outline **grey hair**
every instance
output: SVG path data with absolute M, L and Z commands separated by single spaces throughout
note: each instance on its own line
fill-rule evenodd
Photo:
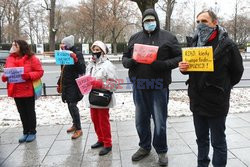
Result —
M 212 20 L 213 21 L 219 20 L 218 19 L 218 18 L 216 14 L 211 10 L 202 10 L 197 16 L 197 17 L 203 13 L 208 13 Z

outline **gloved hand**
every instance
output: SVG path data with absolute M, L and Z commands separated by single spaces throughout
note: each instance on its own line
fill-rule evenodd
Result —
M 104 85 L 102 80 L 98 79 L 100 80 L 94 80 L 91 82 L 92 88 L 96 89 L 100 89 L 103 88 Z
M 29 73 L 25 73 L 21 75 L 22 79 L 28 81 L 26 80 L 30 80 L 31 79 Z
M 60 93 L 61 93 L 61 86 L 59 85 L 57 85 L 57 92 Z
M 157 60 L 155 61 L 151 64 L 151 68 L 152 67 L 154 71 L 159 71 L 157 72 L 161 71 L 165 71 L 166 67 L 166 65 L 164 61 L 161 61 Z
M 130 58 L 128 58 L 127 61 L 127 67 L 130 68 L 134 67 L 138 64 L 137 63 L 134 59 Z
M 72 57 L 75 63 L 78 61 L 77 55 L 74 53 L 70 53 L 70 57 Z
M 7 78 L 3 73 L 2 78 L 2 82 L 6 82 L 8 80 L 8 76 Z

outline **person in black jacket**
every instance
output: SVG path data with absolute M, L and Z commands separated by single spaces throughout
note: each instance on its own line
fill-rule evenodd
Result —
M 187 62 L 179 62 L 179 70 L 184 74 L 189 74 L 188 85 L 188 93 L 190 100 L 190 109 L 193 113 L 193 118 L 198 148 L 198 167 L 205 167 L 209 166 L 210 160 L 208 156 L 209 152 L 209 130 L 210 132 L 211 142 L 213 149 L 213 155 L 212 162 L 213 166 L 225 167 L 227 162 L 227 145 L 225 131 L 225 123 L 229 108 L 230 94 L 232 87 L 240 81 L 244 70 L 241 55 L 235 43 L 229 38 L 227 33 L 223 27 L 217 25 L 218 22 L 217 17 L 214 12 L 210 10 L 200 12 L 197 16 L 197 29 L 194 37 L 192 41 L 193 42 L 188 45 L 193 47 L 212 46 L 214 58 L 214 72 L 187 72 L 189 65 Z
M 61 69 L 61 74 L 57 84 L 58 84 L 57 90 L 59 94 L 60 93 L 61 93 L 62 101 L 67 103 L 70 114 L 73 120 L 73 126 L 68 129 L 67 130 L 68 134 L 70 132 L 74 132 L 73 136 L 72 134 L 72 139 L 76 139 L 82 135 L 81 125 L 79 111 L 77 104 L 83 97 L 83 96 L 80 91 L 75 80 L 77 78 L 81 75 L 84 75 L 85 73 L 86 68 L 84 58 L 81 52 L 78 52 L 74 46 L 74 36 L 70 35 L 70 36 L 64 38 L 61 42 L 61 49 L 64 50 L 68 50 L 72 52 L 70 55 L 74 60 L 74 65 L 63 65 Z
M 136 127 L 140 140 L 139 144 L 140 148 L 132 157 L 132 161 L 139 161 L 149 154 L 151 149 L 151 142 L 152 138 L 150 124 L 150 118 L 152 117 L 155 125 L 153 139 L 153 146 L 158 154 L 159 156 L 159 164 L 163 166 L 167 165 L 167 158 L 166 154 L 168 150 L 167 144 L 166 131 L 167 108 L 169 92 L 168 88 L 171 81 L 171 69 L 178 67 L 178 62 L 181 61 L 181 50 L 176 37 L 169 32 L 161 29 L 158 16 L 154 9 L 148 9 L 143 13 L 142 22 L 143 30 L 131 36 L 131 37 L 128 43 L 128 49 L 123 54 L 122 62 L 124 67 L 129 69 L 129 76 L 130 80 L 133 84 L 133 97 L 136 110 L 135 116 L 136 118 Z M 158 46 L 157 60 L 150 64 L 144 64 L 136 62 L 132 57 L 133 54 L 134 44 L 142 44 Z

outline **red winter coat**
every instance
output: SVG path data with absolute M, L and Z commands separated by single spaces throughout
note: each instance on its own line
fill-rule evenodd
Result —
M 7 83 L 8 95 L 10 97 L 15 97 L 13 98 L 22 97 L 30 97 L 34 96 L 34 92 L 33 85 L 32 81 L 39 79 L 43 76 L 44 71 L 40 62 L 38 58 L 37 59 L 35 55 L 33 55 L 30 57 L 29 57 L 26 55 L 22 57 L 20 57 L 16 54 L 10 54 L 7 59 L 6 62 L 5 66 L 6 68 L 15 67 L 24 67 L 24 73 L 28 73 L 29 74 L 31 79 L 27 81 L 20 83 Z

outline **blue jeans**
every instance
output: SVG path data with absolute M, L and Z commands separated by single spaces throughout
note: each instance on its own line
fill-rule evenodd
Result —
M 210 160 L 208 156 L 209 152 L 209 131 L 210 129 L 211 143 L 211 144 L 213 148 L 213 154 L 212 163 L 214 167 L 225 167 L 227 162 L 227 147 L 225 131 L 226 127 L 225 128 L 226 116 L 210 117 L 202 116 L 195 114 L 193 114 L 193 118 L 197 140 L 198 150 L 198 167 L 208 167 L 209 165 Z
M 168 150 L 167 144 L 166 129 L 167 112 L 168 96 L 168 92 L 169 94 L 168 88 L 153 90 L 147 90 L 137 89 L 133 88 L 133 95 L 134 103 L 136 108 L 135 117 L 137 133 L 138 133 L 140 141 L 139 146 L 147 150 L 151 150 L 151 142 L 152 138 L 151 133 L 150 120 L 151 116 L 152 116 L 154 123 L 153 148 L 154 147 L 157 153 L 166 153 Z

